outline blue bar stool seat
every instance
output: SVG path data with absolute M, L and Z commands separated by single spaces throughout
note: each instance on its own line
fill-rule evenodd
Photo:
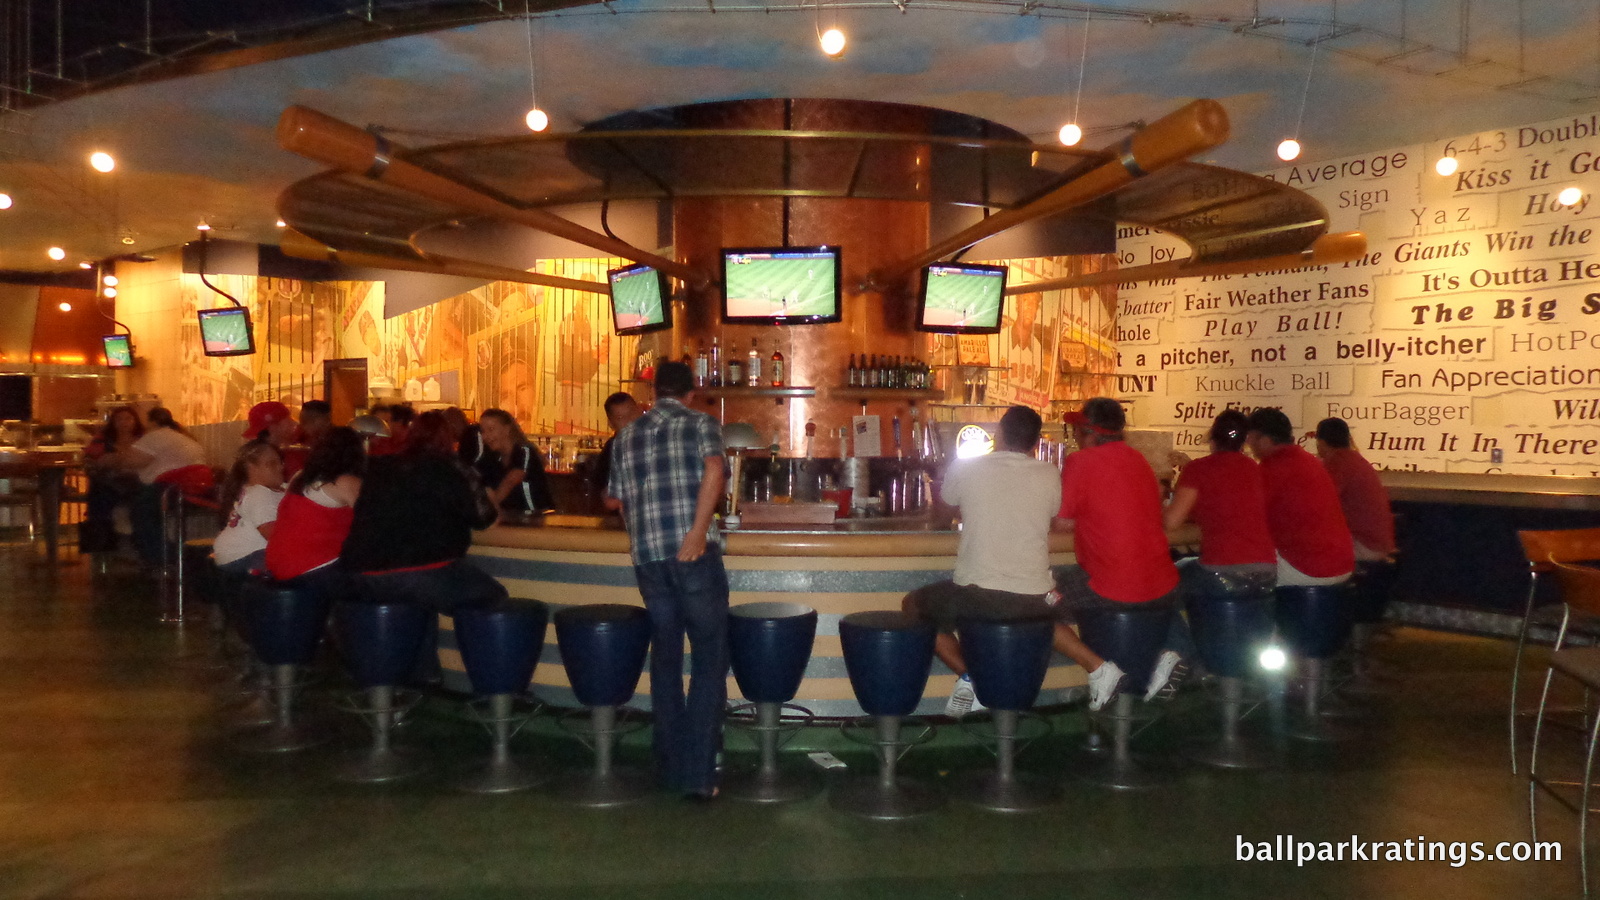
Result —
M 1019 717 L 1035 704 L 1050 662 L 1055 625 L 1053 618 L 1040 617 L 1014 620 L 959 619 L 956 629 L 978 700 L 991 710 L 996 736 L 997 768 L 991 772 L 975 773 L 961 784 L 961 798 L 979 807 L 1000 812 L 1020 812 L 1043 808 L 1060 800 L 1060 790 L 1045 780 L 1014 771 Z
M 1347 740 L 1356 736 L 1348 728 L 1330 723 L 1323 715 L 1322 706 L 1327 689 L 1326 664 L 1345 644 L 1352 629 L 1350 587 L 1347 583 L 1322 586 L 1277 586 L 1275 616 L 1278 632 L 1300 673 L 1303 704 L 1299 718 L 1288 730 L 1289 736 L 1301 740 L 1320 742 Z
M 618 604 L 597 604 L 564 608 L 554 615 L 559 650 L 573 691 L 580 703 L 591 710 L 591 733 L 596 765 L 579 779 L 557 786 L 557 797 L 587 807 L 610 807 L 637 801 L 649 792 L 649 781 L 642 772 L 614 765 L 613 755 L 617 733 L 617 710 L 632 699 L 643 670 L 651 637 L 649 614 L 642 607 Z
M 849 614 L 840 621 L 841 644 L 852 689 L 865 713 L 873 719 L 878 767 L 877 777 L 856 777 L 838 786 L 830 795 L 830 803 L 835 809 L 869 818 L 883 820 L 903 819 L 932 812 L 944 803 L 941 796 L 925 786 L 897 777 L 897 762 L 908 745 L 901 738 L 902 718 L 912 714 L 923 696 L 931 669 L 936 632 L 931 622 L 896 611 L 873 611 Z
M 545 604 L 529 600 L 518 600 L 493 608 L 460 607 L 453 614 L 456 638 L 473 691 L 482 699 L 473 709 L 492 735 L 492 757 L 483 768 L 457 784 L 463 790 L 475 793 L 503 793 L 531 788 L 548 781 L 548 765 L 542 763 L 533 771 L 518 764 L 510 753 L 510 740 L 531 716 L 517 712 L 515 699 L 526 694 L 543 648 L 549 617 Z
M 1240 734 L 1247 682 L 1261 673 L 1260 653 L 1270 645 L 1273 628 L 1273 592 L 1269 584 L 1231 583 L 1208 577 L 1197 594 L 1189 598 L 1187 605 L 1190 625 L 1204 666 L 1218 681 L 1217 697 L 1220 713 L 1220 735 L 1214 740 L 1196 744 L 1187 752 L 1191 759 L 1215 767 L 1229 769 L 1265 768 L 1273 763 L 1272 754 L 1264 747 Z
M 393 746 L 392 734 L 407 705 L 396 701 L 400 686 L 406 682 L 421 647 L 432 611 L 412 603 L 345 601 L 335 604 L 334 623 L 346 668 L 358 686 L 360 699 L 350 707 L 366 721 L 372 731 L 372 743 L 366 751 L 358 753 L 335 771 L 336 779 L 360 783 L 378 783 L 402 779 L 420 772 L 423 766 L 416 754 Z
M 266 728 L 247 731 L 236 741 L 241 748 L 254 752 L 288 752 L 305 749 L 326 741 L 326 734 L 295 720 L 294 705 L 296 693 L 307 684 L 297 674 L 313 662 L 328 616 L 327 603 L 315 593 L 303 591 L 282 583 L 250 578 L 241 590 L 240 605 L 247 638 L 256 656 L 269 673 L 274 719 Z
M 1161 651 L 1174 610 L 1166 603 L 1120 605 L 1116 608 L 1086 610 L 1079 614 L 1080 635 L 1083 642 L 1103 658 L 1117 664 L 1125 674 L 1124 686 L 1140 686 L 1148 682 Z M 1079 772 L 1080 777 L 1103 786 L 1121 790 L 1145 789 L 1159 785 L 1163 780 L 1133 756 L 1130 747 L 1134 720 L 1133 701 L 1135 688 L 1122 690 L 1115 699 L 1112 712 L 1100 714 L 1113 722 L 1111 757 Z
M 788 706 L 802 717 L 801 726 L 815 717 L 810 710 L 790 704 L 798 691 L 811 655 L 818 619 L 817 611 L 803 604 L 782 602 L 762 602 L 737 605 L 729 610 L 729 642 L 731 669 L 741 692 L 748 704 L 737 709 L 754 709 L 754 723 L 745 727 L 756 734 L 760 753 L 759 767 L 730 772 L 723 782 L 724 793 L 733 798 L 765 804 L 803 799 L 820 791 L 820 782 L 810 770 L 784 771 L 778 765 L 778 750 L 784 706 Z

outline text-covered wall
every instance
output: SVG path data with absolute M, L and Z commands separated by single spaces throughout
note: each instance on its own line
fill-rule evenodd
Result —
M 1359 262 L 1297 271 L 1120 286 L 1118 323 L 1119 396 L 1130 401 L 1135 425 L 1173 430 L 1179 449 L 1203 452 L 1209 421 L 1224 408 L 1281 407 L 1302 433 L 1330 415 L 1348 420 L 1360 450 L 1381 467 L 1439 471 L 1600 476 L 1600 204 L 1590 205 L 1600 186 L 1600 115 L 1586 114 L 1337 160 L 1288 166 L 1268 174 L 1319 199 L 1329 210 L 1331 231 L 1360 230 L 1369 238 L 1369 255 Z M 1119 262 L 1127 267 L 1188 255 L 1181 241 L 1125 227 L 1119 233 Z M 1458 172 L 1438 175 L 1434 163 L 1448 152 L 1459 160 Z M 1564 204 L 1557 196 L 1566 188 L 1578 187 L 1578 198 Z

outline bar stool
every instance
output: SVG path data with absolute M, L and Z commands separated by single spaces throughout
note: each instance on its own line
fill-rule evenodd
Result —
M 295 720 L 294 703 L 296 692 L 308 683 L 297 676 L 300 668 L 312 664 L 328 613 L 326 605 L 316 594 L 299 590 L 284 583 L 252 579 L 242 588 L 240 603 L 248 622 L 247 633 L 252 649 L 269 672 L 274 721 L 264 728 L 247 732 L 235 741 L 243 749 L 253 752 L 289 752 L 308 748 L 324 742 L 328 736 Z
M 1589 708 L 1589 696 L 1600 688 L 1600 647 L 1567 647 L 1566 642 L 1573 612 L 1589 616 L 1600 616 L 1600 569 L 1585 565 L 1572 565 L 1551 559 L 1548 572 L 1553 573 L 1560 588 L 1562 616 L 1546 674 L 1535 724 L 1528 773 L 1531 841 L 1538 842 L 1537 800 L 1542 790 L 1577 816 L 1580 866 L 1584 897 L 1589 896 L 1587 823 L 1590 817 L 1590 797 L 1597 746 L 1600 742 L 1600 714 Z M 1540 775 L 1538 769 L 1540 743 L 1553 676 L 1557 673 L 1580 683 L 1584 690 L 1584 713 L 1588 737 L 1583 774 L 1577 803 L 1555 788 L 1572 783 L 1552 781 Z
M 896 611 L 874 611 L 849 614 L 840 621 L 840 638 L 848 675 L 859 704 L 873 720 L 875 735 L 873 742 L 879 760 L 877 777 L 858 776 L 836 787 L 830 794 L 830 805 L 837 810 L 879 820 L 895 820 L 926 814 L 943 805 L 943 798 L 929 788 L 897 777 L 897 762 L 909 744 L 901 739 L 902 718 L 913 713 L 922 697 L 931 669 L 936 632 L 931 622 Z
M 335 605 L 334 620 L 345 664 L 360 690 L 361 700 L 353 702 L 349 708 L 362 717 L 372 731 L 372 745 L 339 768 L 334 775 L 338 780 L 362 783 L 377 783 L 407 778 L 421 771 L 424 766 L 414 753 L 392 746 L 392 731 L 410 704 L 397 702 L 398 686 L 405 682 L 415 662 L 432 610 L 406 602 L 343 601 Z M 412 692 L 413 700 L 421 696 Z
M 1193 745 L 1186 755 L 1202 764 L 1225 769 L 1265 768 L 1273 763 L 1271 752 L 1240 734 L 1247 680 L 1259 670 L 1260 651 L 1270 642 L 1273 629 L 1272 605 L 1273 593 L 1270 584 L 1255 585 L 1245 582 L 1233 587 L 1211 577 L 1202 590 L 1188 601 L 1189 621 L 1204 667 L 1218 679 L 1218 702 L 1220 713 L 1220 736 L 1215 740 Z
M 1349 589 L 1347 584 L 1300 586 L 1279 585 L 1275 590 L 1276 605 L 1275 614 L 1279 634 L 1290 652 L 1301 675 L 1302 706 L 1300 719 L 1288 729 L 1289 736 L 1301 740 L 1319 742 L 1348 740 L 1356 736 L 1349 728 L 1329 723 L 1322 713 L 1322 703 L 1327 689 L 1326 662 L 1344 646 L 1350 632 Z
M 1538 599 L 1540 576 L 1551 572 L 1554 564 L 1561 563 L 1600 560 L 1600 528 L 1554 530 L 1526 530 L 1517 532 L 1529 567 L 1529 581 L 1512 670 L 1509 718 L 1509 735 L 1512 774 L 1518 771 L 1517 725 L 1519 717 L 1530 715 L 1532 711 L 1520 708 L 1519 702 L 1522 661 L 1530 629 L 1545 612 Z M 1568 614 L 1564 605 L 1561 609 L 1563 619 Z
M 1340 693 L 1349 696 L 1376 696 L 1383 692 L 1376 666 L 1370 657 L 1370 642 L 1373 630 L 1384 620 L 1393 586 L 1397 578 L 1397 565 L 1393 560 L 1358 561 L 1350 583 L 1350 613 L 1352 625 L 1348 649 L 1349 663 L 1348 677 L 1339 688 Z
M 554 792 L 559 798 L 583 806 L 607 808 L 640 800 L 649 792 L 649 781 L 642 772 L 613 765 L 618 708 L 632 699 L 644 666 L 651 636 L 649 614 L 641 607 L 618 604 L 597 604 L 564 608 L 554 615 L 559 650 L 573 691 L 580 703 L 591 710 L 591 745 L 595 753 L 595 766 L 579 778 L 559 785 Z
M 1167 636 L 1172 607 L 1164 604 L 1129 604 L 1122 608 L 1099 608 L 1079 613 L 1080 638 L 1098 655 L 1117 664 L 1125 674 L 1124 685 L 1137 686 L 1148 682 Z M 1112 712 L 1099 714 L 1113 722 L 1112 745 L 1109 758 L 1097 761 L 1079 772 L 1079 777 L 1097 784 L 1119 790 L 1145 789 L 1156 786 L 1164 780 L 1138 761 L 1130 751 L 1133 723 L 1133 689 L 1118 692 Z
M 491 758 L 482 770 L 457 784 L 460 789 L 474 793 L 504 793 L 530 788 L 549 780 L 548 764 L 541 764 L 535 772 L 518 765 L 510 753 L 510 740 L 532 715 L 516 713 L 516 698 L 526 694 L 543 648 L 549 618 L 547 606 L 537 601 L 519 600 L 494 608 L 461 607 L 453 615 L 456 639 L 474 692 L 483 699 L 473 710 L 493 737 Z
M 1033 707 L 1049 666 L 1055 625 L 1052 618 L 1039 617 L 1019 620 L 961 619 L 957 621 L 957 633 L 978 700 L 990 709 L 995 730 L 997 766 L 993 772 L 973 773 L 961 782 L 960 798 L 983 809 L 1001 812 L 1019 812 L 1039 809 L 1059 801 L 1060 789 L 1043 779 L 1014 771 L 1019 716 Z
M 784 772 L 778 766 L 779 735 L 784 729 L 780 720 L 786 705 L 804 718 L 796 729 L 815 718 L 809 709 L 792 705 L 811 654 L 818 618 L 817 611 L 800 603 L 762 602 L 737 605 L 729 610 L 729 644 L 731 669 L 742 694 L 749 703 L 734 710 L 754 709 L 754 724 L 742 726 L 729 719 L 731 727 L 745 727 L 756 734 L 761 759 L 757 769 L 732 771 L 724 780 L 723 789 L 732 798 L 762 803 L 773 803 L 804 799 L 820 791 L 820 781 L 808 770 Z

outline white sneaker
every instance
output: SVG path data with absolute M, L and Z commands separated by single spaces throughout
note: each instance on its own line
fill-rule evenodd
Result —
M 945 707 L 945 714 L 953 718 L 959 718 L 971 712 L 978 712 L 987 708 L 977 699 L 973 685 L 969 676 L 964 674 L 958 678 Z
M 1107 660 L 1101 666 L 1089 673 L 1089 687 L 1090 691 L 1089 710 L 1098 712 L 1112 699 L 1116 696 L 1118 688 L 1124 677 L 1124 673 L 1114 662 Z
M 1164 650 L 1159 658 L 1152 672 L 1144 699 L 1147 703 L 1154 700 L 1171 679 L 1181 659 L 1177 652 L 1170 650 Z

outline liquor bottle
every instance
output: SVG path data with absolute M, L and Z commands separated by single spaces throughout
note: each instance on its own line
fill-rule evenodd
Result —
M 726 374 L 723 385 L 730 387 L 735 387 L 743 384 L 743 368 L 739 357 L 731 352 L 726 364 Z
M 751 347 L 748 354 L 748 361 L 746 367 L 746 382 L 749 387 L 759 387 L 761 383 L 762 358 L 759 352 L 756 339 L 752 338 Z
M 861 387 L 860 374 L 860 370 L 857 364 L 856 355 L 850 353 L 847 371 L 847 385 L 851 387 Z
M 709 385 L 710 371 L 709 355 L 702 340 L 699 351 L 695 358 L 694 367 L 695 381 L 696 387 L 705 387 Z
M 770 360 L 771 368 L 771 382 L 774 387 L 782 387 L 785 383 L 785 359 L 776 343 Z
M 880 379 L 881 373 L 878 356 L 874 353 L 870 358 L 865 372 L 866 376 L 864 386 L 874 388 L 881 387 Z
M 713 335 L 709 359 L 709 370 L 710 386 L 720 388 L 723 384 L 723 377 L 721 353 L 718 337 Z

